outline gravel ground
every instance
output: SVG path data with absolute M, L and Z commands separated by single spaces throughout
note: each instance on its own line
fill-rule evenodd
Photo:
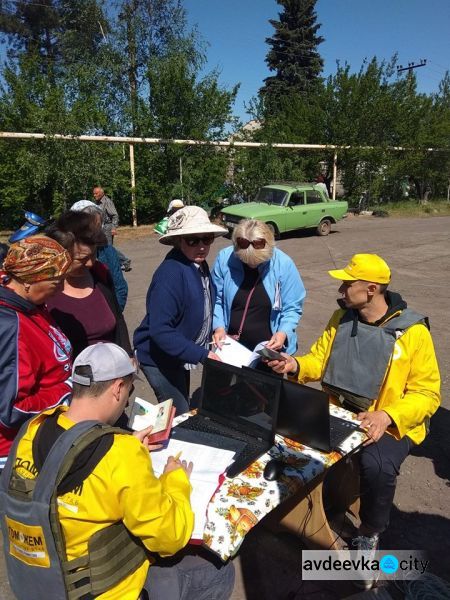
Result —
M 308 294 L 298 332 L 300 353 L 304 353 L 321 332 L 335 306 L 338 284 L 327 275 L 327 269 L 344 267 L 351 255 L 358 252 L 376 252 L 386 259 L 393 272 L 391 289 L 400 292 L 412 308 L 429 316 L 442 378 L 442 405 L 432 420 L 431 432 L 426 441 L 404 462 L 398 484 L 390 527 L 381 540 L 384 549 L 419 549 L 428 551 L 431 572 L 450 580 L 450 522 L 449 517 L 450 495 L 450 381 L 449 374 L 450 352 L 450 324 L 448 307 L 450 260 L 450 246 L 449 239 L 450 217 L 391 219 L 358 216 L 350 217 L 334 226 L 329 237 L 320 237 L 308 232 L 287 236 L 278 242 L 278 246 L 293 258 L 302 276 Z M 351 586 L 329 582 L 320 585 L 302 584 L 300 571 L 301 543 L 287 534 L 276 537 L 257 527 L 247 537 L 235 562 L 237 574 L 233 600 L 254 599 L 283 600 L 301 598 L 321 599 L 344 598 L 355 592 Z M 137 233 L 122 229 L 117 239 L 117 246 L 132 259 L 133 270 L 127 274 L 130 290 L 125 316 L 131 333 L 143 317 L 146 293 L 151 276 L 167 251 L 150 228 L 140 228 Z M 0 600 L 13 599 L 7 583 L 3 561 L 0 561 Z M 213 263 L 217 251 L 229 244 L 229 240 L 219 238 L 211 248 L 209 264 Z M 151 389 L 143 382 L 136 391 L 152 399 Z M 192 378 L 192 389 L 198 387 L 201 373 L 199 369 Z

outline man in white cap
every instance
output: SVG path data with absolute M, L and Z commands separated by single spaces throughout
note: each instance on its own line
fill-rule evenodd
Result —
M 277 373 L 284 373 L 300 383 L 320 380 L 324 389 L 330 393 L 331 398 L 356 413 L 369 438 L 360 454 L 361 524 L 358 535 L 353 541 L 356 549 L 376 551 L 380 534 L 387 528 L 396 486 L 396 478 L 402 463 L 413 447 L 423 441 L 428 431 L 429 420 L 440 404 L 440 377 L 427 318 L 409 309 L 400 294 L 388 291 L 391 275 L 389 267 L 382 258 L 374 254 L 355 254 L 345 268 L 328 271 L 332 277 L 342 281 L 338 303 L 340 307 L 332 316 L 324 332 L 306 355 L 298 357 L 286 356 L 286 361 L 272 361 L 268 363 Z M 363 579 L 363 587 L 370 588 L 374 581 L 370 577 Z
M 189 370 L 207 358 L 218 358 L 210 349 L 212 322 L 212 308 L 216 299 L 206 259 L 215 237 L 227 234 L 227 230 L 211 223 L 205 210 L 195 206 L 188 206 L 179 210 L 169 218 L 167 233 L 159 239 L 160 243 L 173 247 L 154 274 L 146 299 L 146 315 L 134 334 L 134 344 L 142 370 L 152 387 L 159 402 L 172 398 L 178 414 L 185 412 L 189 409 Z
M 180 199 L 174 199 L 169 202 L 169 204 L 167 210 L 167 214 L 168 216 L 172 216 L 176 211 L 182 208 L 184 208 L 184 202 Z
M 219 589 L 218 598 L 228 599 L 233 587 L 234 573 L 232 565 L 220 567 L 192 552 L 179 553 L 169 564 L 163 559 L 154 560 L 149 552 L 165 556 L 174 555 L 186 545 L 192 533 L 194 518 L 190 505 L 190 475 L 193 465 L 170 457 L 160 478 L 154 476 L 148 445 L 149 428 L 133 435 L 116 429 L 89 445 L 57 487 L 58 518 L 64 539 L 61 561 L 76 561 L 77 569 L 74 579 L 79 580 L 79 569 L 85 569 L 85 578 L 79 583 L 90 597 L 96 597 L 100 588 L 106 597 L 139 599 L 144 589 L 151 598 L 180 598 L 182 593 L 170 595 L 173 590 L 184 590 L 183 599 L 208 598 L 209 589 Z M 135 363 L 121 347 L 111 343 L 100 343 L 89 347 L 79 354 L 73 365 L 73 397 L 70 407 L 52 409 L 41 414 L 30 421 L 19 442 L 13 469 L 16 476 L 28 479 L 37 478 L 59 436 L 77 424 L 90 421 L 113 425 L 127 406 L 136 371 Z M 117 524 L 121 524 L 123 533 L 117 540 L 117 547 L 109 554 L 103 546 L 95 548 L 95 540 L 111 541 L 111 531 L 117 530 Z M 13 587 L 21 585 L 16 580 Z

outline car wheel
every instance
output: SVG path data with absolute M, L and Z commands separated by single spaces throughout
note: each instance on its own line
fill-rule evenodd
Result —
M 280 234 L 278 229 L 276 225 L 272 223 L 268 222 L 267 225 L 272 232 L 275 240 L 279 240 L 280 238 Z
M 319 224 L 317 228 L 317 232 L 319 236 L 326 236 L 330 233 L 331 229 L 331 221 L 328 219 L 323 219 Z

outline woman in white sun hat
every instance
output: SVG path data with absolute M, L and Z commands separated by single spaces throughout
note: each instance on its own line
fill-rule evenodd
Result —
M 205 210 L 195 206 L 188 206 L 177 211 L 169 220 L 167 233 L 160 238 L 161 244 L 174 246 L 154 274 L 146 298 L 146 315 L 134 334 L 134 343 L 141 368 L 153 389 L 159 402 L 173 398 L 178 415 L 189 410 L 189 369 L 208 358 L 218 359 L 216 355 L 209 350 L 212 330 L 212 310 L 215 302 L 214 291 L 206 259 L 215 237 L 226 235 L 227 230 L 211 223 Z

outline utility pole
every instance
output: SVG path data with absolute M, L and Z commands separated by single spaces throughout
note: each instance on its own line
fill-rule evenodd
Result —
M 397 66 L 397 74 L 398 74 L 404 71 L 409 71 L 409 73 L 411 73 L 413 69 L 425 66 L 427 61 L 427 59 L 421 59 L 420 63 L 416 64 L 412 62 L 408 63 L 408 67 L 404 67 L 401 65 Z

